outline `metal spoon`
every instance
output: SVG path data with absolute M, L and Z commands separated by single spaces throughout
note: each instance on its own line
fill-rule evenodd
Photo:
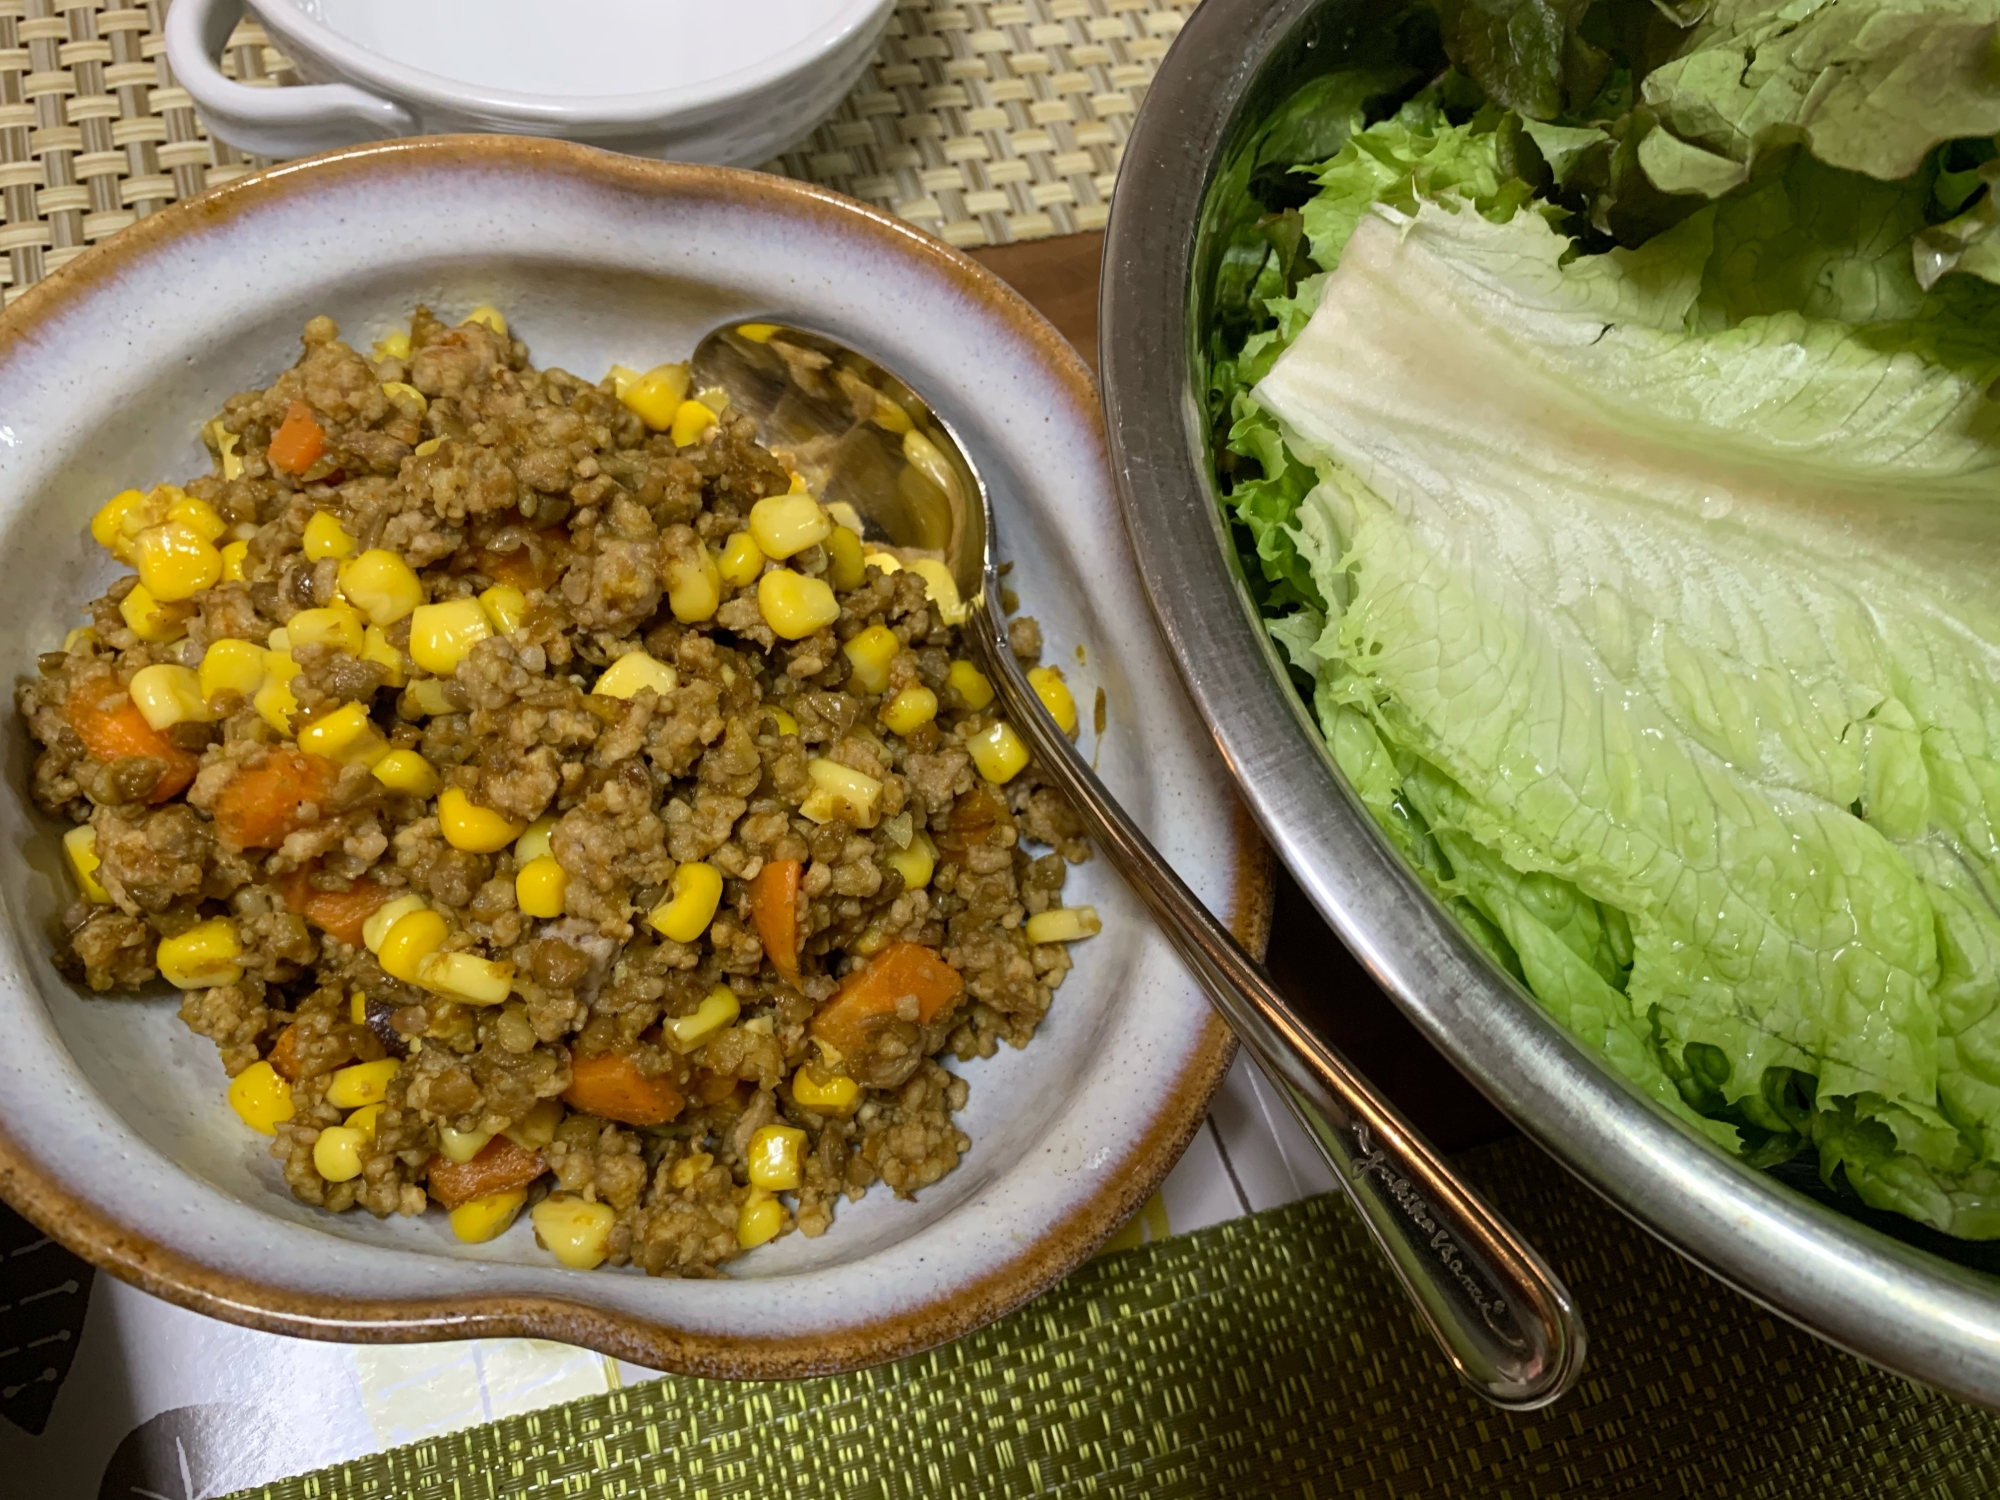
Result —
M 1200 903 L 1120 807 L 1042 706 L 1009 648 L 1001 614 L 990 497 L 950 429 L 907 384 L 843 344 L 799 329 L 765 323 L 722 328 L 704 338 L 691 361 L 694 385 L 727 393 L 732 410 L 753 418 L 767 447 L 784 450 L 823 503 L 852 505 L 874 539 L 942 561 L 963 603 L 971 649 L 994 686 L 1008 718 L 1083 819 L 1097 847 L 1131 886 L 1203 982 L 1217 1009 L 1308 1131 L 1452 1365 L 1473 1391 L 1499 1407 L 1528 1410 L 1556 1400 L 1580 1375 L 1587 1340 L 1567 1291 L 1533 1249 L 1453 1171 L 1384 1097 L 1308 1027 L 1221 923 Z

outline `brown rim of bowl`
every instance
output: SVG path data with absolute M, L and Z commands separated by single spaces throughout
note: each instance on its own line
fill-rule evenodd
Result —
M 581 1345 L 646 1367 L 711 1378 L 779 1379 L 845 1372 L 922 1351 L 981 1327 L 1045 1291 L 1088 1258 L 1157 1187 L 1201 1123 L 1234 1053 L 1234 1038 L 1214 1014 L 1149 1130 L 1090 1197 L 1004 1266 L 917 1309 L 851 1328 L 787 1337 L 743 1338 L 693 1333 L 560 1298 L 514 1296 L 381 1300 L 313 1296 L 216 1270 L 71 1195 L 0 1126 L 0 1197 L 73 1252 L 153 1295 L 194 1311 L 280 1335 L 369 1343 L 511 1336 L 546 1338 Z M 628 191 L 723 200 L 842 220 L 897 254 L 918 259 L 969 299 L 997 310 L 1039 351 L 1103 441 L 1102 415 L 1093 378 L 1076 352 L 1026 300 L 980 264 L 898 219 L 826 189 L 766 174 L 633 158 L 557 141 L 503 135 L 402 140 L 333 152 L 248 175 L 146 217 L 24 292 L 0 317 L 0 360 L 5 360 L 37 324 L 80 302 L 96 284 L 178 237 L 336 176 L 390 169 L 501 165 L 547 170 Z M 1248 813 L 1231 794 L 1235 862 L 1229 925 L 1248 949 L 1261 954 L 1268 935 L 1272 893 L 1271 855 Z

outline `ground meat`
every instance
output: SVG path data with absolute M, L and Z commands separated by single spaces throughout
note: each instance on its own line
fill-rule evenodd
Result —
M 94 992 L 132 992 L 164 974 L 184 986 L 181 1019 L 216 1045 L 228 1076 L 268 1066 L 292 1099 L 271 1148 L 301 1202 L 386 1216 L 453 1204 L 473 1162 L 503 1215 L 556 1194 L 610 1208 L 602 1259 L 667 1275 L 716 1275 L 748 1238 L 827 1231 L 836 1205 L 880 1183 L 907 1197 L 948 1173 L 971 1145 L 953 1121 L 969 1085 L 938 1062 L 1028 1042 L 1070 963 L 1061 945 L 1031 945 L 1023 924 L 1060 903 L 1067 864 L 1086 856 L 1078 818 L 1032 765 L 999 789 L 982 780 L 965 743 L 992 723 L 947 688 L 957 645 L 914 570 L 869 565 L 836 596 L 838 620 L 794 641 L 765 620 L 757 583 L 719 583 L 710 558 L 797 477 L 727 410 L 688 446 L 652 429 L 604 382 L 538 369 L 495 318 L 448 326 L 419 308 L 406 337 L 363 355 L 324 317 L 307 324 L 300 361 L 266 389 L 233 396 L 205 432 L 213 471 L 142 495 L 132 526 L 163 524 L 168 504 L 207 506 L 226 576 L 132 628 L 121 578 L 16 694 L 37 754 L 31 793 L 43 811 L 88 831 L 94 878 L 62 920 L 59 965 Z M 425 601 L 485 624 L 486 636 L 440 664 L 430 620 L 369 592 L 361 553 L 400 558 Z M 141 713 L 132 680 L 147 668 L 209 691 L 205 712 L 162 727 Z M 928 998 L 864 982 L 907 944 L 952 981 Z M 878 716 L 891 698 L 917 686 L 938 696 L 938 717 L 898 736 Z M 798 1142 L 796 1183 L 753 1182 L 751 1165 L 772 1138 Z M 842 647 L 875 626 L 894 634 L 883 675 L 865 680 Z M 837 549 L 817 544 L 772 567 L 831 582 Z M 250 681 L 194 678 L 218 646 L 258 664 Z M 630 690 L 595 692 L 599 676 L 637 651 L 651 659 Z M 429 912 L 395 937 L 370 919 L 392 901 Z M 1041 657 L 1040 627 L 1017 616 L 1008 639 L 1023 662 Z M 827 383 L 825 361 L 780 346 L 795 379 Z M 863 419 L 878 409 L 852 372 L 835 371 Z M 224 950 L 195 959 L 172 948 L 220 933 Z M 864 790 L 829 802 L 827 777 Z

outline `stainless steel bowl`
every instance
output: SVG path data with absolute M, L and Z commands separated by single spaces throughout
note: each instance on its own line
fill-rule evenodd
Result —
M 1813 1332 L 1894 1371 L 1973 1400 L 2000 1406 L 2000 1280 L 1954 1264 L 1834 1211 L 1705 1144 L 1582 1049 L 1476 949 L 1406 870 L 1339 776 L 1252 605 L 1218 507 L 1200 379 L 1206 294 L 1218 245 L 1218 183 L 1243 169 L 1260 122 L 1300 84 L 1339 65 L 1361 22 L 1383 11 L 1355 0 L 1206 0 L 1191 16 L 1155 78 L 1127 145 L 1110 220 L 1100 298 L 1102 381 L 1120 498 L 1152 606 L 1187 686 L 1265 832 L 1321 913 L 1426 1035 L 1520 1127 L 1634 1220 L 1720 1278 Z

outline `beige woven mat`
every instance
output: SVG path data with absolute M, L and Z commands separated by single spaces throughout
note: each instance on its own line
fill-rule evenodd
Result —
M 902 0 L 874 65 L 829 122 L 769 167 L 873 202 L 963 248 L 1101 228 L 1129 122 L 1161 56 L 1196 0 L 1037 0 L 992 4 Z M 265 164 L 212 140 L 167 66 L 161 27 L 168 0 L 131 7 L 114 0 L 0 0 L 0 291 L 10 298 L 93 243 L 171 202 Z M 294 75 L 255 24 L 244 24 L 233 39 L 223 67 L 235 77 L 277 86 Z

